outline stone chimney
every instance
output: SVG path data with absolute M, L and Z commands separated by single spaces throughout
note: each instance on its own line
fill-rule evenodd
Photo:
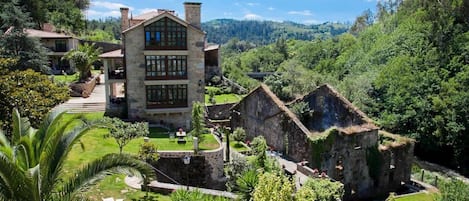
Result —
M 123 31 L 129 28 L 129 20 L 128 18 L 129 8 L 120 8 L 121 16 L 121 31 Z
M 186 2 L 184 3 L 185 13 L 185 21 L 193 26 L 194 26 L 200 29 L 201 27 L 201 3 L 195 2 Z

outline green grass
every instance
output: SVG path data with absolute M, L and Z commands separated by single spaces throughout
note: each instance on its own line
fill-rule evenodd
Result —
M 230 140 L 230 147 L 234 149 L 238 152 L 250 151 L 249 150 L 251 149 L 249 148 L 245 145 L 245 144 L 241 142 L 239 143 L 235 141 Z
M 395 199 L 395 201 L 434 201 L 435 199 L 435 194 L 433 194 L 422 192 L 423 193 L 412 194 L 412 195 L 400 197 Z
M 54 81 L 65 83 L 71 83 L 75 81 L 78 81 L 79 75 L 79 74 L 77 71 L 75 74 L 71 75 L 52 75 L 49 77 L 53 77 Z M 93 75 L 100 74 L 100 70 L 92 70 L 92 73 Z
M 108 133 L 108 129 L 100 128 L 91 130 L 80 139 L 81 142 L 74 145 L 65 162 L 63 169 L 66 177 L 74 172 L 79 168 L 92 161 L 110 153 L 118 153 L 119 149 L 114 139 L 103 137 Z M 110 197 L 119 198 L 123 198 L 126 200 L 142 200 L 146 193 L 127 187 L 124 182 L 124 175 L 110 175 L 103 180 L 97 183 L 96 186 L 91 188 L 86 194 L 91 200 L 101 201 L 101 198 Z M 193 146 L 191 140 L 184 145 L 177 144 L 176 140 L 170 141 L 166 131 L 159 128 L 150 128 L 150 141 L 156 144 L 159 150 L 192 150 Z M 212 134 L 203 134 L 204 139 L 199 147 L 202 150 L 206 150 L 218 148 L 219 146 L 218 142 Z M 128 145 L 124 147 L 124 152 L 132 154 L 137 154 L 140 146 L 143 142 L 143 138 L 139 138 L 131 141 Z M 103 117 L 103 112 L 97 113 L 89 113 L 83 115 L 88 119 L 93 119 L 95 120 Z M 151 195 L 159 200 L 170 200 L 168 196 L 152 193 Z M 66 114 L 61 121 L 65 121 L 72 117 L 71 114 Z
M 242 96 L 232 93 L 230 94 L 226 94 L 216 95 L 214 96 L 216 103 L 216 104 L 233 103 L 239 102 L 242 98 Z M 213 105 L 209 102 L 209 96 L 207 93 L 205 96 L 205 104 L 209 105 Z

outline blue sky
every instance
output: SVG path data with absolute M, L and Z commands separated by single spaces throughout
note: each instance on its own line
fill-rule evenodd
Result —
M 242 19 L 257 20 L 290 21 L 306 24 L 313 24 L 327 22 L 351 22 L 366 9 L 371 9 L 374 13 L 376 6 L 377 0 L 202 0 L 194 2 L 202 2 L 202 20 L 203 22 L 215 19 L 226 18 L 242 20 Z M 175 10 L 179 17 L 184 18 L 184 13 L 183 2 L 189 0 L 91 0 L 90 8 L 86 12 L 87 19 L 95 19 L 104 18 L 107 16 L 112 16 L 116 17 L 120 16 L 119 7 L 129 7 L 132 14 L 137 15 L 160 8 Z

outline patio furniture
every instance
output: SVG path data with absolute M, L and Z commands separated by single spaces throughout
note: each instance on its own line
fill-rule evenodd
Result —
M 185 145 L 186 141 L 184 137 L 186 137 L 186 132 L 179 130 L 177 133 L 176 131 L 176 135 L 178 138 L 177 142 L 180 143 L 184 143 Z

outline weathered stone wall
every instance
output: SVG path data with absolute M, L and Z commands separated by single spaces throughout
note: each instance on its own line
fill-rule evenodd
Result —
M 379 169 L 379 177 L 375 180 L 376 184 L 376 194 L 382 194 L 387 192 L 392 191 L 400 187 L 401 182 L 410 182 L 411 176 L 411 169 L 413 161 L 413 157 L 414 143 L 406 143 L 395 146 L 380 146 L 380 151 L 382 159 Z
M 321 132 L 329 128 L 334 126 L 341 127 L 346 127 L 356 125 L 360 125 L 366 123 L 363 118 L 364 114 L 356 111 L 349 101 L 343 98 L 339 95 L 327 85 L 323 85 L 308 95 L 303 98 L 302 101 L 307 102 L 312 112 L 312 115 L 307 122 L 304 122 L 305 126 L 310 130 Z
M 368 160 L 370 149 L 377 149 L 378 130 L 376 129 L 349 134 L 338 129 L 330 132 L 326 140 L 321 141 L 319 145 L 310 144 L 312 151 L 309 161 L 312 167 L 319 168 L 320 171 L 325 171 L 332 178 L 344 184 L 345 194 L 345 198 L 356 197 L 367 197 L 367 194 L 373 191 L 373 179 L 370 177 L 369 160 Z
M 178 152 L 164 151 L 158 151 L 160 158 L 154 166 L 181 184 L 186 185 L 188 181 L 191 186 L 195 186 L 208 188 L 219 189 L 223 190 L 225 187 L 225 181 L 223 167 L 224 167 L 223 158 L 223 149 L 221 146 L 219 149 L 208 151 L 200 151 L 196 154 L 192 151 L 182 151 Z M 157 175 L 157 180 L 160 181 L 170 183 L 175 183 L 161 175 Z M 191 156 L 190 164 L 186 166 L 182 159 L 186 156 Z
M 70 96 L 75 97 L 81 97 L 88 98 L 91 94 L 99 80 L 99 75 L 97 75 L 90 80 L 84 83 L 71 83 L 69 86 L 70 90 Z
M 207 108 L 208 118 L 212 120 L 224 120 L 229 119 L 230 115 L 231 115 L 231 111 L 230 108 L 236 103 L 227 103 L 225 104 L 220 104 L 207 106 Z
M 259 88 L 245 97 L 242 101 L 233 108 L 234 110 L 232 117 L 232 128 L 242 127 L 246 130 L 247 136 L 247 140 L 252 140 L 255 136 L 263 135 L 266 139 L 267 144 L 278 151 L 285 152 L 285 134 L 279 122 L 283 119 L 281 117 L 283 112 L 262 88 Z

